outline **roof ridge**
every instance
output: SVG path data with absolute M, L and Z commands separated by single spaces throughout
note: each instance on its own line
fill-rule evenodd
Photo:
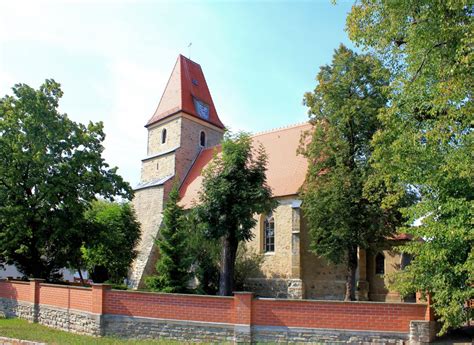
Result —
M 200 64 L 193 60 L 188 57 L 184 56 L 186 55 L 180 54 L 178 55 L 185 59 L 199 66 L 200 66 Z
M 300 122 L 291 124 L 284 126 L 271 129 L 258 132 L 252 134 L 252 137 L 254 137 L 262 135 L 280 131 L 292 128 L 294 128 L 306 125 L 311 123 L 308 121 L 303 121 L 305 122 Z

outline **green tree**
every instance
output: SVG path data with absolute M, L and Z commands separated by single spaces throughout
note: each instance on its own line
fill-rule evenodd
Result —
M 265 256 L 250 249 L 244 243 L 240 243 L 237 252 L 235 268 L 234 281 L 235 289 L 238 291 L 245 291 L 246 287 L 247 279 L 256 277 L 263 276 L 262 267 L 265 260 Z
M 157 262 L 156 267 L 157 274 L 146 278 L 146 286 L 151 289 L 164 292 L 168 292 L 181 293 L 189 291 L 188 287 L 191 277 L 191 270 L 192 258 L 190 255 L 189 248 L 187 220 L 182 207 L 178 205 L 179 199 L 179 194 L 178 185 L 175 183 L 168 197 L 163 214 L 163 222 L 160 231 L 159 237 L 156 242 L 160 256 Z
M 365 196 L 363 192 L 367 179 L 371 172 L 369 162 L 372 152 L 371 139 L 380 126 L 377 116 L 379 110 L 385 107 L 387 102 L 386 94 L 389 81 L 389 73 L 376 58 L 370 55 L 359 55 L 342 45 L 335 52 L 331 65 L 322 66 L 317 77 L 318 84 L 313 92 L 305 94 L 304 102 L 309 108 L 309 114 L 314 127 L 311 142 L 301 148 L 310 163 L 303 191 L 303 211 L 308 222 L 312 251 L 336 264 L 345 263 L 347 268 L 345 300 L 355 300 L 355 276 L 357 265 L 357 247 L 365 248 L 384 240 L 386 236 L 394 231 L 393 225 L 398 220 L 396 212 L 384 212 L 377 201 L 370 202 Z
M 58 83 L 47 79 L 38 91 L 24 84 L 18 84 L 13 87 L 13 96 L 6 96 L 0 99 L 0 259 L 4 262 L 16 265 L 19 270 L 27 276 L 53 279 L 62 267 L 75 266 L 81 255 L 79 245 L 88 239 L 87 228 L 84 224 L 84 212 L 92 201 L 98 196 L 109 199 L 119 195 L 125 198 L 131 198 L 131 188 L 116 172 L 116 168 L 110 168 L 102 157 L 104 135 L 102 123 L 90 123 L 86 126 L 73 122 L 64 114 L 57 111 L 59 100 L 63 94 Z
M 376 170 L 376 178 L 390 185 L 390 193 L 384 198 L 384 205 L 388 207 L 396 203 L 405 190 L 410 189 L 417 192 L 420 202 L 401 211 L 410 218 L 407 224 L 413 224 L 417 219 L 421 226 L 400 228 L 404 232 L 411 232 L 417 239 L 424 239 L 423 243 L 415 240 L 401 250 L 414 256 L 412 263 L 399 277 L 397 286 L 404 294 L 418 290 L 431 293 L 434 308 L 440 320 L 444 323 L 442 331 L 461 325 L 467 317 L 463 304 L 474 297 L 474 233 L 473 229 L 474 209 L 474 151 L 473 138 L 474 112 L 472 94 L 474 87 L 474 34 L 474 14 L 472 1 L 419 1 L 409 0 L 395 1 L 363 0 L 354 5 L 347 21 L 347 28 L 352 40 L 382 57 L 394 76 L 390 106 L 380 117 L 384 129 L 374 137 L 373 165 Z
M 130 266 L 137 253 L 135 248 L 140 238 L 140 227 L 132 208 L 129 203 L 113 203 L 105 201 L 93 201 L 91 206 L 85 213 L 85 217 L 90 228 L 90 236 L 81 248 L 82 258 L 82 265 L 88 271 L 91 278 L 95 283 L 102 283 L 106 281 L 110 281 L 116 283 L 122 283 L 128 272 Z
M 199 219 L 205 229 L 206 234 L 209 238 L 218 239 L 222 241 L 219 287 L 219 295 L 231 295 L 233 288 L 235 260 L 239 242 L 251 240 L 252 236 L 251 229 L 257 224 L 253 215 L 267 212 L 274 207 L 274 202 L 271 198 L 271 190 L 266 183 L 266 166 L 267 160 L 263 145 L 253 151 L 252 140 L 249 135 L 242 133 L 235 135 L 227 134 L 222 143 L 222 154 L 216 154 L 209 166 L 204 172 L 203 190 L 200 195 L 200 204 L 198 208 Z
M 219 284 L 220 258 L 221 246 L 219 241 L 207 236 L 205 227 L 199 222 L 198 213 L 196 209 L 194 209 L 186 215 L 190 225 L 189 238 L 189 249 L 190 255 L 193 259 L 193 273 L 197 281 L 196 292 L 202 294 L 214 295 L 218 294 Z

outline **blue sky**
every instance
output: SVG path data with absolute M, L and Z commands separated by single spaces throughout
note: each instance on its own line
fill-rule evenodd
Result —
M 307 120 L 306 110 L 302 103 L 303 93 L 315 88 L 315 77 L 321 65 L 330 63 L 333 52 L 341 42 L 352 47 L 344 30 L 346 16 L 352 2 L 339 1 L 337 5 L 332 5 L 330 0 L 319 0 L 304 2 L 257 2 L 175 1 L 171 2 L 110 0 L 104 1 L 15 1 L 0 2 L 0 95 L 11 94 L 10 87 L 21 81 L 37 88 L 46 78 L 52 78 L 61 83 L 65 93 L 60 108 L 74 120 L 85 123 L 89 121 L 103 121 L 107 137 L 105 143 L 105 156 L 110 165 L 119 167 L 119 171 L 133 186 L 139 181 L 140 161 L 146 154 L 146 130 L 143 126 L 154 112 L 178 54 L 188 55 L 202 66 L 219 115 L 224 124 L 232 129 L 255 132 L 283 126 Z

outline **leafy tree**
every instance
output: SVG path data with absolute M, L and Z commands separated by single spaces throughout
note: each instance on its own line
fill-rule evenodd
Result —
M 208 238 L 221 239 L 222 243 L 219 288 L 219 295 L 231 295 L 233 288 L 235 261 L 239 242 L 251 240 L 252 234 L 251 230 L 257 222 L 253 217 L 254 213 L 266 213 L 274 207 L 274 202 L 271 198 L 271 189 L 267 186 L 265 174 L 267 158 L 262 145 L 254 151 L 252 145 L 252 140 L 249 135 L 242 133 L 235 135 L 227 134 L 222 143 L 222 153 L 216 156 L 204 172 L 203 190 L 200 195 L 200 204 L 198 208 L 199 218 L 204 227 Z
M 357 247 L 367 248 L 372 244 L 382 241 L 394 230 L 393 226 L 398 220 L 396 212 L 384 212 L 377 201 L 369 201 L 363 192 L 367 179 L 371 172 L 369 161 L 372 154 L 371 139 L 380 126 L 377 116 L 379 110 L 385 107 L 387 102 L 386 91 L 389 81 L 389 73 L 376 58 L 370 55 L 359 55 L 342 45 L 335 51 L 331 65 L 322 66 L 317 77 L 318 84 L 313 93 L 305 93 L 304 102 L 309 108 L 309 114 L 314 127 L 311 142 L 301 149 L 310 162 L 306 181 L 303 187 L 303 210 L 308 223 L 311 242 L 310 247 L 313 252 L 337 264 L 344 262 L 347 267 L 345 300 L 355 300 L 355 276 L 357 265 Z
M 395 1 L 363 0 L 354 5 L 347 21 L 347 28 L 352 40 L 382 57 L 394 75 L 390 105 L 380 116 L 384 129 L 374 137 L 375 150 L 373 156 L 377 179 L 385 181 L 390 187 L 390 193 L 384 198 L 384 205 L 388 207 L 396 203 L 406 189 L 417 191 L 419 203 L 402 210 L 409 218 L 408 225 L 418 220 L 421 226 L 401 228 L 400 231 L 411 232 L 419 239 L 424 239 L 423 243 L 417 240 L 400 249 L 415 256 L 410 266 L 399 276 L 397 287 L 405 294 L 418 290 L 432 294 L 433 307 L 444 325 L 442 331 L 461 325 L 467 316 L 463 304 L 474 297 L 474 233 L 473 229 L 474 209 L 473 129 L 474 113 L 472 94 L 474 87 L 474 56 L 472 47 L 474 43 L 474 14 L 472 1 Z
M 102 123 L 90 123 L 86 126 L 73 122 L 64 114 L 57 111 L 59 100 L 63 94 L 58 83 L 47 79 L 38 91 L 24 84 L 18 84 L 13 87 L 13 96 L 6 96 L 0 99 L 0 257 L 2 261 L 15 265 L 26 276 L 53 279 L 62 267 L 75 266 L 75 262 L 80 259 L 80 244 L 88 238 L 87 228 L 84 224 L 84 212 L 92 201 L 99 195 L 109 200 L 118 195 L 127 198 L 131 198 L 131 189 L 116 172 L 116 168 L 110 168 L 102 157 L 104 136 Z
M 160 257 L 156 265 L 157 275 L 147 277 L 146 282 L 147 287 L 157 291 L 181 293 L 189 291 L 188 286 L 192 274 L 190 273 L 192 261 L 188 248 L 188 229 L 186 225 L 187 221 L 182 207 L 178 205 L 179 197 L 178 185 L 176 183 L 169 194 L 163 214 L 163 223 L 161 228 L 159 237 L 156 242 L 160 253 Z
M 81 248 L 83 267 L 88 271 L 91 278 L 95 283 L 102 283 L 106 281 L 110 281 L 116 283 L 122 283 L 127 274 L 131 263 L 137 254 L 135 248 L 140 238 L 140 226 L 129 203 L 113 203 L 105 201 L 94 201 L 86 212 L 85 217 L 90 228 L 90 236 Z
M 208 238 L 205 234 L 204 228 L 196 221 L 195 212 L 187 214 L 187 221 L 191 224 L 190 229 L 192 229 L 189 233 L 189 245 L 188 250 L 193 258 L 193 272 L 195 276 L 197 285 L 195 291 L 201 294 L 215 295 L 218 291 L 219 285 L 220 256 L 222 247 L 220 242 L 212 238 Z M 234 289 L 242 292 L 245 288 L 245 282 L 247 278 L 258 276 L 261 272 L 262 265 L 264 261 L 264 256 L 249 250 L 244 244 L 244 242 L 240 242 L 236 256 L 234 275 Z
M 238 291 L 246 291 L 246 282 L 248 278 L 252 278 L 257 277 L 262 275 L 262 266 L 265 260 L 265 256 L 261 254 L 251 250 L 245 246 L 245 243 L 241 243 L 238 248 L 237 253 L 235 268 L 234 281 L 235 289 Z
M 196 292 L 202 294 L 214 295 L 218 293 L 219 285 L 220 257 L 221 248 L 222 249 L 219 241 L 208 237 L 206 234 L 206 230 L 199 221 L 196 208 L 187 214 L 187 219 L 190 225 L 189 238 L 189 246 L 188 248 L 190 255 L 193 259 L 192 270 L 197 282 Z

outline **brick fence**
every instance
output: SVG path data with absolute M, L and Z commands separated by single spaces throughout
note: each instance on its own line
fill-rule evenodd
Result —
M 166 338 L 185 341 L 228 342 L 332 342 L 336 341 L 411 344 L 429 342 L 434 334 L 434 324 L 428 304 L 289 300 L 254 298 L 251 293 L 237 292 L 231 297 L 171 294 L 113 290 L 107 285 L 96 284 L 90 288 L 48 284 L 34 279 L 28 282 L 12 281 L 0 281 L 0 310 L 7 316 L 18 317 L 68 331 L 99 336 L 104 335 L 144 338 Z

